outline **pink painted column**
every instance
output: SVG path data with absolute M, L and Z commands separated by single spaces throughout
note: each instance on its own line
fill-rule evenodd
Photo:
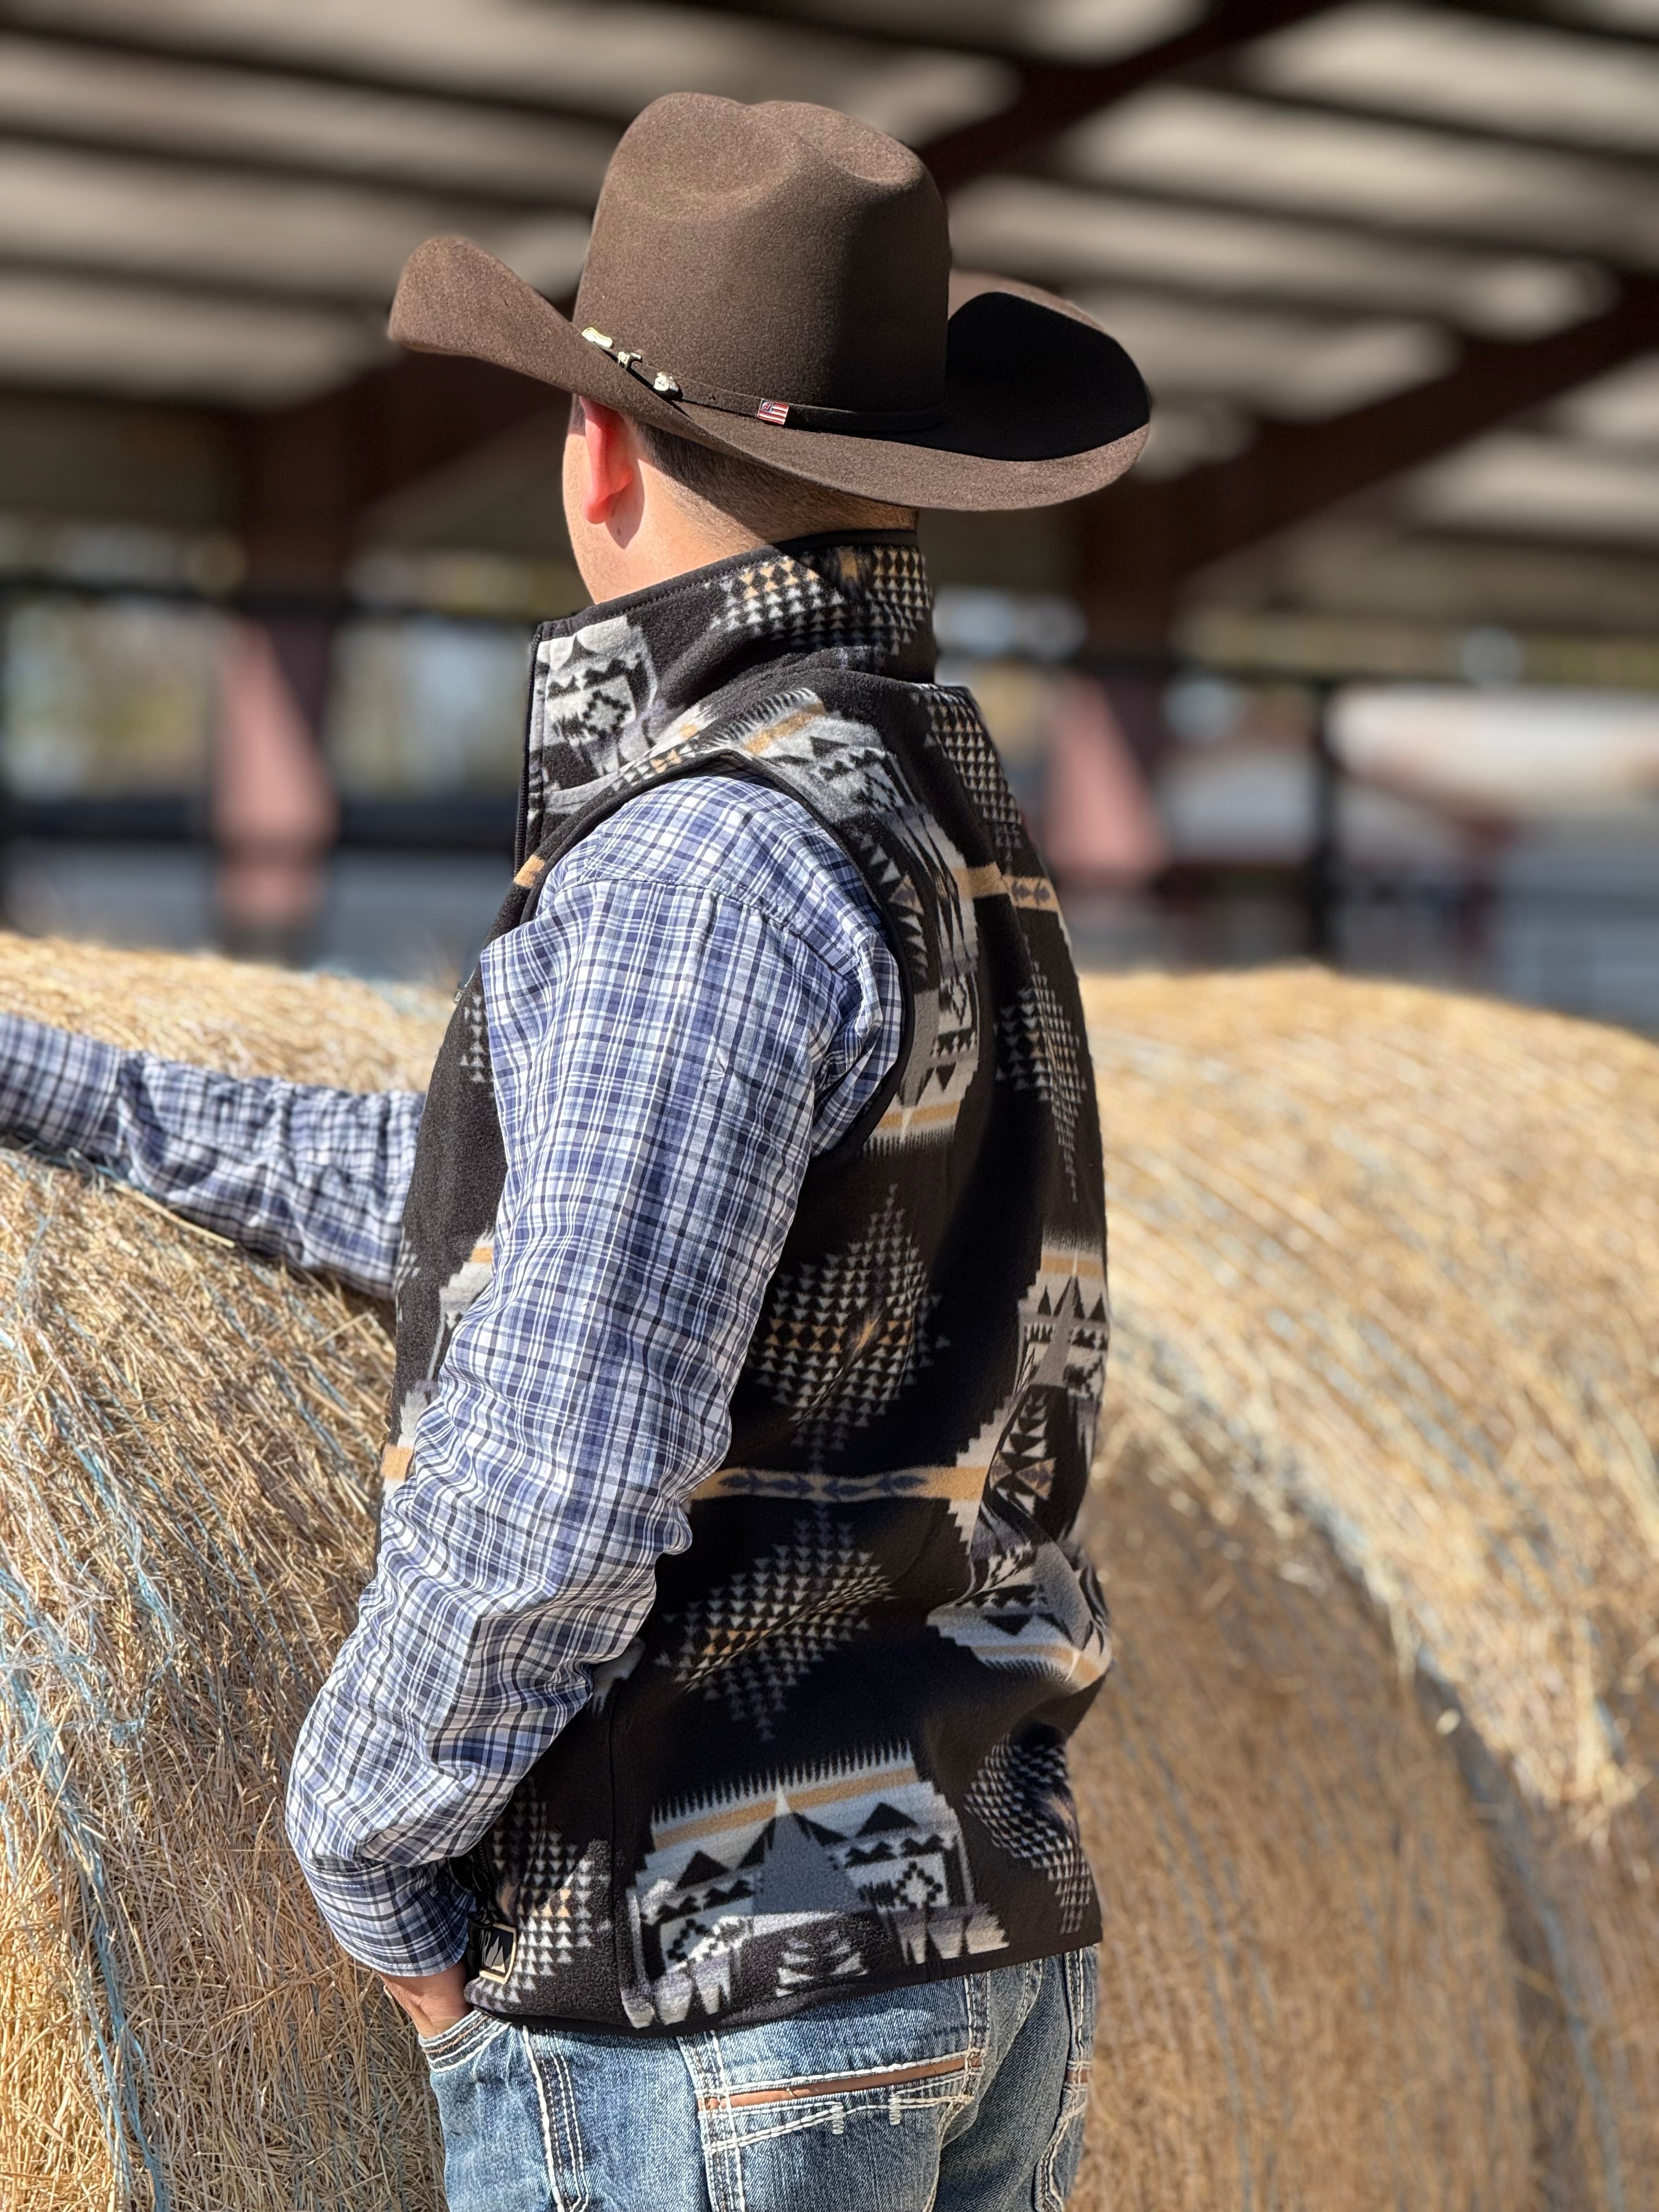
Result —
M 215 893 L 219 937 L 227 950 L 250 956 L 295 962 L 307 956 L 326 889 L 325 857 L 338 830 L 338 805 L 319 740 L 333 625 L 319 617 L 300 616 L 263 621 L 239 617 L 229 626 L 221 671 L 219 712 L 214 744 L 211 830 L 216 856 Z
M 1044 795 L 1042 842 L 1048 865 L 1062 888 L 1128 888 L 1145 883 L 1164 866 L 1169 857 L 1166 842 L 1144 775 L 1101 684 L 1088 676 L 1067 674 L 1056 682 Z

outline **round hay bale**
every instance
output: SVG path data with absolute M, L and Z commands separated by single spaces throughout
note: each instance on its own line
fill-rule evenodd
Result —
M 382 1319 L 372 1306 L 188 1229 L 114 1183 L 0 1151 L 0 2202 L 33 2212 L 429 2212 L 441 2203 L 422 2073 L 403 2022 L 325 1936 L 286 1851 L 279 1812 L 290 1744 L 328 1657 L 349 1624 L 373 1553 L 372 1480 L 389 1358 Z M 0 939 L 0 1006 L 210 1065 L 355 1085 L 423 1083 L 441 1023 L 356 985 L 203 961 Z
M 1073 1744 L 1073 1786 L 1101 1895 L 1104 1929 L 1093 2100 L 1073 2212 L 1201 2212 L 1316 2205 L 1322 2212 L 1518 2212 L 1528 2201 L 1530 2113 L 1522 2029 L 1499 1888 L 1484 1834 L 1449 1754 L 1395 1666 L 1386 1629 L 1316 1540 L 1288 1548 L 1248 1502 L 1221 1523 L 1169 1486 L 1170 1466 L 1127 1446 L 1091 1504 L 1091 1537 L 1118 1624 L 1119 1668 Z
M 1528 2126 L 1549 2143 L 1552 2203 L 1644 2204 L 1624 2135 L 1620 2197 L 1589 2110 L 1571 2023 L 1548 2008 L 1563 1987 L 1639 1993 L 1644 1968 L 1620 1948 L 1640 1790 L 1643 1647 L 1588 1643 L 1623 1784 L 1581 1798 L 1545 1795 L 1443 1654 L 1436 1608 L 1488 1604 L 1483 1575 L 1516 1580 L 1510 1524 L 1492 1555 L 1449 1541 L 1462 1581 L 1427 1579 L 1434 1546 L 1400 1544 L 1396 1522 L 1437 1512 L 1456 1487 L 1405 1454 L 1322 1487 L 1328 1462 L 1368 1435 L 1392 1435 L 1404 1395 L 1352 1407 L 1322 1345 L 1368 1344 L 1375 1245 L 1416 1203 L 1368 1121 L 1335 984 L 1091 986 L 1112 1175 L 1120 1353 L 1097 1539 L 1103 1545 L 1124 1647 L 1121 1675 L 1079 1747 L 1079 1803 L 1097 1861 L 1108 1926 L 1100 2065 L 1080 2207 L 1519 2207 L 1530 2202 Z M 280 1833 L 281 1777 L 320 1669 L 349 1623 L 373 1548 L 369 1494 L 389 1349 L 377 1313 L 276 1266 L 250 1260 L 101 1179 L 0 1156 L 0 1417 L 10 1479 L 0 1496 L 0 2149 L 5 2203 L 127 2212 L 429 2212 L 440 2202 L 422 2071 L 403 2025 L 317 1923 Z M 237 1071 L 321 1080 L 420 1083 L 441 1017 L 331 979 L 0 940 L 0 1006 Z M 1405 1139 L 1406 1184 L 1465 1223 L 1460 1262 L 1475 1305 L 1495 1297 L 1490 1143 Z M 1273 1274 L 1298 1240 L 1330 1148 L 1364 1175 L 1346 1196 L 1327 1193 L 1334 1243 L 1311 1275 Z M 1290 1112 L 1269 1022 L 1247 1003 L 1220 1034 L 1232 994 L 1279 991 L 1288 1033 L 1328 1072 Z M 1249 1214 L 1217 1211 L 1215 1178 L 1285 1146 L 1304 1171 Z M 1561 1547 L 1580 1522 L 1520 1521 L 1529 1550 L 1518 1583 L 1551 1590 Z M 1395 1664 L 1403 1653 L 1436 1668 L 1464 1723 L 1447 1740 Z M 1598 1310 L 1587 1280 L 1550 1305 L 1561 1367 L 1582 1314 Z M 1627 1439 L 1649 1418 L 1615 1387 L 1593 1433 Z M 1602 1280 L 1602 1300 L 1652 1237 L 1632 1216 Z M 1334 1571 L 1325 1540 L 1385 1601 L 1392 1644 L 1356 1587 Z M 1581 1804 L 1616 1802 L 1600 1827 L 1577 1829 Z M 1504 1941 L 1525 1942 L 1519 2009 Z M 1500 1821 L 1502 1897 L 1482 1824 Z M 1474 1806 L 1454 1780 L 1455 1758 L 1486 1793 Z
M 1297 1555 L 1315 1530 L 1388 1619 L 1401 1659 L 1413 1667 L 1495 1847 L 1526 2033 L 1541 2202 L 1619 2212 L 1659 2206 L 1659 1048 L 1631 1035 L 1482 1001 L 1298 970 L 1208 978 L 1090 978 L 1085 987 L 1107 1146 L 1115 1333 L 1104 1459 L 1150 1468 L 1170 1500 L 1221 1528 L 1248 1511 Z M 1135 1617 L 1120 1602 L 1127 1683 L 1139 1662 Z

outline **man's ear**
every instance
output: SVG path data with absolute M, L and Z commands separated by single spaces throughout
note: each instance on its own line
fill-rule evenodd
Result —
M 587 464 L 581 500 L 581 517 L 591 525 L 606 525 L 638 481 L 638 469 L 632 435 L 623 416 L 588 398 L 580 402 L 580 432 L 585 441 Z

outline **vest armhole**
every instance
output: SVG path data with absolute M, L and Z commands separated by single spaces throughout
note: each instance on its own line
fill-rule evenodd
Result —
M 807 1178 L 833 1171 L 863 1146 L 890 1104 L 902 1080 L 914 1042 L 915 1021 L 914 991 L 907 974 L 898 931 L 890 904 L 830 820 L 802 792 L 746 755 L 709 756 L 671 770 L 637 788 L 602 800 L 541 844 L 535 856 L 545 864 L 526 892 L 517 927 L 532 919 L 555 866 L 588 836 L 632 803 L 672 783 L 707 776 L 754 782 L 790 799 L 813 819 L 852 864 L 876 908 L 898 975 L 902 997 L 901 1033 L 893 1063 L 851 1126 L 828 1151 L 808 1162 Z

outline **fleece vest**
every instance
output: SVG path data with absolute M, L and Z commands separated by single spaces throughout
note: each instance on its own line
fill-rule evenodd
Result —
M 493 2012 L 654 2034 L 767 2021 L 813 2002 L 1047 1956 L 1097 1940 L 1097 1906 L 1067 1784 L 1066 1742 L 1096 1692 L 1110 1648 L 1099 1584 L 1072 1538 L 1087 1477 L 1108 1342 L 1102 1154 L 1079 995 L 1059 908 L 969 695 L 934 683 L 929 588 L 914 539 L 891 534 L 768 548 L 541 629 L 535 647 L 517 872 L 495 933 L 525 927 L 558 858 L 636 794 L 677 776 L 756 778 L 793 796 L 838 840 L 875 897 L 903 975 L 906 1020 L 896 1065 L 855 1127 L 811 1165 L 732 1399 L 730 1452 L 690 1495 L 690 1547 L 659 1564 L 655 1601 L 637 1637 L 595 1673 L 591 1696 L 459 1869 L 478 1899 L 469 1995 Z M 424 1109 L 398 1275 L 398 1361 L 387 1476 L 404 1474 L 453 1332 L 487 1281 L 504 1164 L 477 975 L 460 993 Z

